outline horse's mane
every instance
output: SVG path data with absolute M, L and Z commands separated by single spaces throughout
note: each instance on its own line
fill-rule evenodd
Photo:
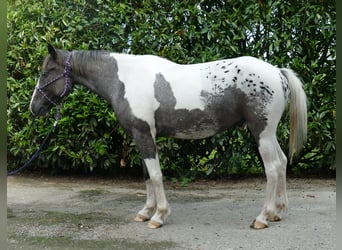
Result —
M 72 70 L 81 74 L 82 74 L 86 71 L 91 67 L 93 68 L 96 63 L 101 68 L 101 64 L 105 63 L 104 56 L 109 54 L 111 52 L 100 50 L 85 51 L 87 50 L 84 51 L 73 51 L 73 61 L 74 61 Z

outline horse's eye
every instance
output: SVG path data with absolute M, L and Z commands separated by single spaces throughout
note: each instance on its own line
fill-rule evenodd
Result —
M 45 71 L 41 73 L 41 77 L 46 77 L 47 76 L 47 72 Z

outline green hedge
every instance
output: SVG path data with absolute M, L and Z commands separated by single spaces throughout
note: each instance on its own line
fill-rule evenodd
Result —
M 297 72 L 303 81 L 309 104 L 308 141 L 297 164 L 288 168 L 292 174 L 318 174 L 335 173 L 336 85 L 336 61 L 335 57 L 336 35 L 336 18 L 335 1 L 291 1 L 287 0 L 261 1 L 206 1 L 126 0 L 118 2 L 102 0 L 44 0 L 40 1 L 12 0 L 8 2 L 8 81 L 8 168 L 13 169 L 23 164 L 37 148 L 53 122 L 55 110 L 49 117 L 35 119 L 28 110 L 31 95 L 37 80 L 42 61 L 47 53 L 46 44 L 50 43 L 57 47 L 67 49 L 100 49 L 126 53 L 159 55 L 179 63 L 194 63 L 246 55 L 258 57 L 281 67 L 290 67 Z M 31 167 L 32 171 L 88 173 L 94 171 L 100 171 L 108 173 L 140 171 L 140 157 L 132 139 L 117 123 L 116 118 L 108 104 L 98 96 L 81 87 L 76 87 L 74 92 L 68 97 L 62 111 L 62 118 L 45 151 Z M 206 176 L 210 177 L 229 176 L 233 174 L 250 175 L 263 173 L 255 142 L 245 128 L 230 130 L 208 139 L 193 141 L 159 138 L 158 143 L 162 167 L 166 176 L 181 178 L 185 180 Z M 287 152 L 288 136 L 288 113 L 284 115 L 278 130 L 278 138 L 283 149 Z

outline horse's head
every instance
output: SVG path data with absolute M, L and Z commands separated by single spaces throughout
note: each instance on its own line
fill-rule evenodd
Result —
M 42 116 L 47 114 L 53 106 L 58 106 L 66 95 L 71 92 L 72 86 L 70 81 L 71 61 L 71 53 L 66 51 L 59 50 L 55 50 L 50 44 L 48 47 L 49 55 L 45 58 L 39 79 L 32 96 L 30 104 L 30 109 L 33 114 L 38 116 Z

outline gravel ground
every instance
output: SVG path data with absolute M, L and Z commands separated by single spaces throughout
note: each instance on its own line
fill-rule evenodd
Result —
M 145 204 L 145 186 L 142 181 L 72 178 L 28 177 L 18 176 L 7 178 L 8 230 L 8 249 L 64 249 L 171 249 L 195 249 L 199 250 L 212 249 L 327 249 L 336 249 L 336 182 L 333 178 L 328 180 L 314 179 L 292 179 L 288 180 L 289 211 L 284 215 L 282 222 L 272 222 L 266 230 L 253 230 L 249 228 L 250 223 L 259 213 L 263 204 L 265 179 L 254 179 L 235 181 L 198 181 L 185 187 L 169 182 L 165 183 L 167 196 L 171 205 L 172 213 L 162 228 L 155 230 L 148 229 L 146 223 L 138 223 L 133 220 L 136 212 Z

